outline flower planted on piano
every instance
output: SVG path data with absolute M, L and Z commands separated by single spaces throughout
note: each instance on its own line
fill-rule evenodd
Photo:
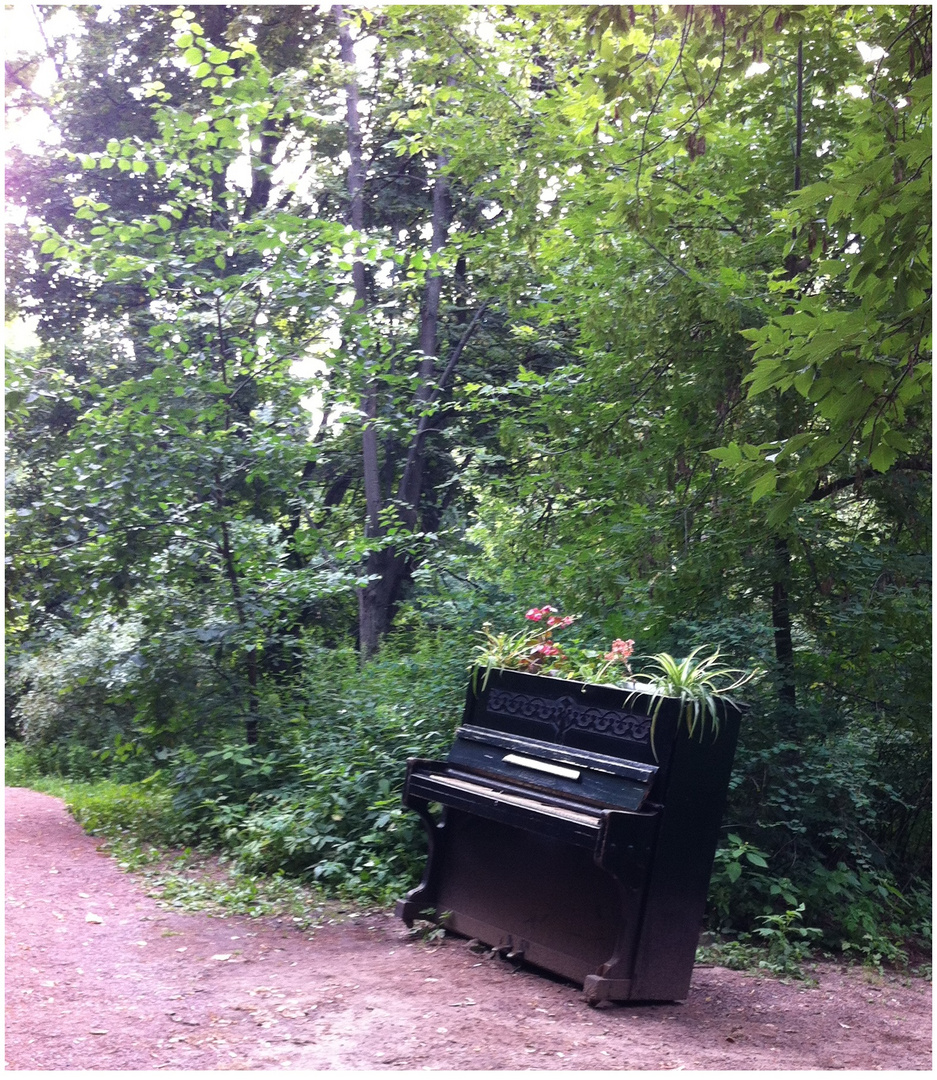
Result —
M 597 684 L 619 685 L 631 675 L 629 660 L 634 648 L 634 640 L 616 639 L 608 652 L 556 643 L 553 635 L 574 624 L 580 616 L 562 615 L 551 605 L 530 608 L 525 615 L 526 622 L 534 624 L 512 633 L 498 633 L 486 622 L 480 632 L 485 641 L 476 648 L 476 658 L 471 665 L 473 670 L 481 668 L 487 673 L 494 669 L 507 669 Z
M 685 658 L 675 658 L 667 653 L 660 653 L 648 658 L 655 664 L 656 670 L 648 674 L 641 673 L 635 678 L 653 689 L 658 698 L 652 712 L 652 718 L 655 723 L 664 698 L 679 699 L 682 718 L 691 738 L 698 729 L 700 740 L 707 725 L 717 736 L 719 728 L 719 702 L 724 701 L 734 706 L 736 702 L 728 695 L 760 675 L 759 668 L 748 672 L 718 664 L 720 653 L 719 649 L 703 659 L 696 659 L 705 646 L 698 646 Z M 642 691 L 638 690 L 629 695 L 631 700 Z
M 629 692 L 628 701 L 633 707 L 642 700 L 652 719 L 652 733 L 665 698 L 678 700 L 681 718 L 691 736 L 698 733 L 701 739 L 706 728 L 718 735 L 720 701 L 735 704 L 729 695 L 759 674 L 727 667 L 719 663 L 719 649 L 701 660 L 697 655 L 704 647 L 698 647 L 682 660 L 664 652 L 645 658 L 653 662 L 655 670 L 634 675 L 629 662 L 634 650 L 634 640 L 615 639 L 607 652 L 554 641 L 554 635 L 575 623 L 580 616 L 562 616 L 556 608 L 545 605 L 531 608 L 524 615 L 529 626 L 513 633 L 498 633 L 486 622 L 480 632 L 484 640 L 476 649 L 476 656 L 471 666 L 473 672 L 483 671 L 483 686 L 492 670 L 510 669 L 533 675 L 544 675 L 595 685 L 619 687 Z

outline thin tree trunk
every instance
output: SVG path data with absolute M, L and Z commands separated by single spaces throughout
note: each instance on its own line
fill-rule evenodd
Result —
M 342 5 L 334 5 L 332 11 L 338 26 L 340 57 L 346 68 L 347 78 L 345 86 L 348 168 L 349 223 L 359 235 L 364 229 L 364 207 L 363 194 L 365 175 L 360 126 L 359 93 L 354 69 L 355 61 L 354 41 Z M 378 414 L 378 387 L 375 379 L 370 378 L 366 383 L 360 408 L 365 419 L 362 435 L 362 462 L 365 497 L 365 539 L 376 541 L 380 536 L 382 499 L 376 422 Z M 359 622 L 359 645 L 363 659 L 373 655 L 379 646 L 380 627 L 376 619 L 375 593 L 380 587 L 384 571 L 385 553 L 379 550 L 370 553 L 366 561 L 365 573 L 377 579 L 358 590 Z M 353 260 L 352 275 L 356 311 L 361 312 L 365 309 L 367 298 L 364 261 L 357 257 Z M 360 342 L 356 346 L 360 353 Z
M 362 458 L 366 516 L 365 539 L 375 542 L 364 564 L 369 582 L 358 591 L 359 644 L 362 660 L 375 655 L 392 621 L 412 558 L 388 543 L 379 543 L 386 532 L 381 519 L 386 497 L 390 497 L 397 465 L 392 447 L 386 448 L 383 485 L 376 423 L 378 415 L 378 384 L 374 378 L 367 382 L 362 401 Z M 478 324 L 480 312 L 463 337 L 442 373 L 438 376 L 439 328 L 442 280 L 439 270 L 431 269 L 427 274 L 420 316 L 419 345 L 421 359 L 413 401 L 416 423 L 396 490 L 396 513 L 402 524 L 413 531 L 418 527 L 423 493 L 429 416 L 437 411 L 437 404 L 470 335 Z M 353 72 L 354 44 L 342 5 L 332 7 L 339 30 L 340 56 L 349 73 L 345 87 L 349 164 L 350 225 L 360 233 L 364 227 L 363 191 L 365 172 L 363 161 L 358 90 Z M 446 244 L 451 217 L 450 186 L 445 171 L 447 160 L 442 153 L 436 160 L 433 192 L 431 254 L 439 253 Z M 367 300 L 364 263 L 356 257 L 352 266 L 356 308 L 363 311 Z
M 774 544 L 775 566 L 771 608 L 773 625 L 778 697 L 781 705 L 792 712 L 796 707 L 795 663 L 789 593 L 790 567 L 791 558 L 787 539 L 777 537 Z
M 417 388 L 414 396 L 417 410 L 421 412 L 431 403 L 434 395 L 438 361 L 438 330 L 442 280 L 438 270 L 431 270 L 427 276 L 421 316 L 419 344 L 422 357 Z M 398 499 L 406 524 L 412 529 L 417 528 L 420 498 L 422 494 L 425 457 L 425 416 L 419 415 L 398 489 Z M 433 196 L 431 252 L 435 254 L 445 246 L 451 215 L 449 183 L 444 171 L 447 161 L 444 155 L 437 157 Z
M 215 474 L 215 502 L 221 521 L 221 543 L 219 547 L 225 574 L 230 586 L 239 625 L 243 632 L 247 624 L 239 578 L 230 541 L 229 525 L 226 519 L 226 505 L 221 475 Z M 245 740 L 250 745 L 257 744 L 259 731 L 259 678 L 256 649 L 246 650 L 246 661 L 248 681 L 248 714 L 245 724 Z M 226 345 L 220 300 L 216 300 L 216 312 L 220 377 L 225 386 L 229 385 Z M 226 409 L 225 427 L 229 426 L 230 405 Z
M 258 742 L 259 724 L 258 670 L 256 648 L 246 649 L 248 682 L 248 714 L 245 724 L 245 740 L 250 745 L 254 745 Z M 242 631 L 246 630 L 247 623 L 243 603 L 243 597 L 231 546 L 228 523 L 222 519 L 220 550 L 226 575 L 230 585 L 239 625 Z M 219 485 L 217 499 L 223 510 L 223 498 Z
M 791 557 L 789 544 L 786 538 L 777 535 L 774 540 L 774 576 L 771 605 L 777 683 L 778 701 L 791 718 L 796 710 L 796 675 L 790 604 L 790 579 Z M 797 71 L 795 152 L 794 169 L 794 190 L 801 188 L 801 162 L 803 143 L 803 41 L 798 44 Z M 779 428 L 779 436 L 784 439 L 789 433 L 782 419 Z M 788 270 L 788 277 L 796 277 L 796 267 L 793 263 Z

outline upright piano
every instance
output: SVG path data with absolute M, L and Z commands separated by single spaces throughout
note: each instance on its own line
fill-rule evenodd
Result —
M 677 700 L 657 697 L 649 686 L 638 684 L 632 691 L 504 670 L 477 673 L 470 682 L 463 719 L 446 760 L 409 759 L 402 801 L 422 817 L 430 843 L 423 881 L 397 904 L 397 914 L 409 925 L 422 918 L 582 984 L 588 1001 L 671 1001 L 687 997 L 739 729 L 740 708 L 721 701 L 717 726 L 701 725 L 691 738 Z

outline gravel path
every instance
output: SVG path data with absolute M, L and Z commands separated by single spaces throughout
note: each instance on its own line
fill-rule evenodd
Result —
M 697 968 L 687 1003 L 589 1009 L 576 986 L 522 969 L 449 938 L 439 947 L 413 939 L 390 914 L 364 915 L 304 932 L 273 919 L 222 918 L 165 911 L 86 836 L 57 799 L 22 789 L 6 789 L 6 1062 L 9 1070 L 410 1069 L 704 1070 L 931 1069 L 931 986 L 923 980 L 871 974 L 826 962 L 817 967 L 818 987 L 751 977 L 719 968 Z

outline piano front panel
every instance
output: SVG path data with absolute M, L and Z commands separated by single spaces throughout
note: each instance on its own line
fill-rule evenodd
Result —
M 596 866 L 590 852 L 547 835 L 518 830 L 507 824 L 456 811 L 448 814 L 446 828 L 449 833 L 436 908 L 438 914 L 449 913 L 444 925 L 492 945 L 519 953 L 530 962 L 580 982 L 616 952 L 624 900 L 614 878 Z M 625 916 L 631 928 L 637 930 L 639 898 L 636 893 Z

